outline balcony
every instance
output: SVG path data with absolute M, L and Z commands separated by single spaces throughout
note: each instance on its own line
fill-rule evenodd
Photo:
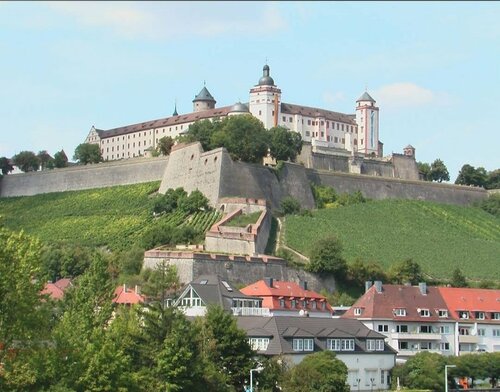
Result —
M 459 343 L 468 343 L 477 344 L 479 341 L 479 337 L 474 335 L 459 335 Z
M 234 316 L 260 316 L 269 317 L 271 316 L 270 309 L 268 308 L 243 307 L 242 307 L 232 307 L 232 312 Z
M 441 354 L 443 354 L 440 350 L 434 349 L 405 349 L 401 349 L 399 350 L 398 351 L 398 356 L 406 357 L 409 356 L 413 356 L 419 353 L 426 352 Z
M 401 340 L 441 340 L 441 334 L 437 333 L 425 333 L 413 332 L 410 332 L 406 333 L 394 333 L 390 336 L 394 339 Z

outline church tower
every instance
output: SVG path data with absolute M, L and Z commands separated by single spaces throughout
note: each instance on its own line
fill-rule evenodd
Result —
M 266 64 L 263 68 L 263 75 L 259 80 L 258 84 L 251 89 L 250 92 L 249 109 L 251 114 L 263 122 L 266 130 L 278 125 L 281 112 L 281 90 L 274 84 L 274 80 L 270 75 L 270 67 Z
M 366 155 L 370 155 L 375 154 L 377 157 L 382 155 L 381 151 L 379 151 L 379 108 L 375 106 L 376 101 L 366 92 L 356 101 L 356 122 L 358 126 L 358 152 L 363 153 Z

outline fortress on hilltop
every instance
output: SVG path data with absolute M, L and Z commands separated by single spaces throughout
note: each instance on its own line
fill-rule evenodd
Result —
M 388 157 L 383 157 L 383 144 L 379 139 L 379 108 L 368 92 L 364 92 L 356 102 L 354 114 L 346 114 L 324 109 L 282 102 L 282 92 L 270 74 L 270 67 L 266 64 L 263 68 L 263 75 L 249 91 L 249 100 L 246 104 L 239 102 L 229 106 L 216 107 L 216 101 L 205 85 L 193 100 L 193 112 L 179 115 L 176 107 L 172 116 L 107 130 L 92 127 L 85 142 L 99 144 L 104 161 L 111 161 L 144 156 L 157 147 L 160 138 L 167 136 L 174 138 L 186 132 L 191 124 L 199 120 L 220 118 L 237 115 L 251 115 L 259 119 L 267 129 L 277 126 L 282 126 L 300 134 L 305 145 L 298 161 L 308 168 L 313 168 L 404 179 L 419 180 L 415 158 L 415 149 L 411 146 L 406 147 L 403 154 L 393 154 Z

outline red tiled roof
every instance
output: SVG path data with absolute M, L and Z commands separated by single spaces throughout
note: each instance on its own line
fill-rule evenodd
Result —
M 269 287 L 263 279 L 240 290 L 243 294 L 251 296 L 259 297 L 263 298 L 262 307 L 271 309 L 272 310 L 281 310 L 285 309 L 280 306 L 280 299 L 285 299 L 286 303 L 284 307 L 288 310 L 300 310 L 304 308 L 301 302 L 302 299 L 308 299 L 309 305 L 305 308 L 310 311 L 325 311 L 332 312 L 332 308 L 326 301 L 326 297 L 311 290 L 305 290 L 296 283 L 292 282 L 273 280 L 272 287 Z M 322 310 L 318 305 L 316 309 L 311 309 L 310 302 L 314 300 L 319 303 L 326 302 L 326 310 Z M 295 308 L 291 308 L 289 303 L 292 298 L 298 300 Z
M 48 294 L 52 299 L 57 300 L 62 299 L 64 295 L 64 291 L 71 285 L 71 279 L 67 278 L 63 278 L 53 283 L 50 282 L 46 284 L 44 288 L 41 292 L 42 295 Z
M 439 287 L 439 291 L 447 305 L 452 317 L 455 319 L 460 319 L 457 311 L 469 311 L 469 319 L 474 320 L 476 311 L 485 313 L 485 319 L 491 321 L 498 321 L 500 324 L 500 320 L 491 320 L 491 312 L 500 313 L 500 290 L 484 289 L 466 288 Z
M 315 118 L 323 118 L 326 120 L 346 123 L 349 124 L 356 125 L 355 116 L 323 109 L 310 107 L 295 104 L 281 103 L 281 112 L 284 114 L 301 114 L 299 115 Z
M 342 317 L 347 318 L 370 319 L 386 319 L 408 321 L 424 321 L 451 320 L 451 316 L 439 318 L 436 310 L 449 310 L 437 287 L 426 287 L 426 295 L 422 294 L 418 286 L 393 285 L 388 284 L 382 286 L 382 292 L 378 293 L 374 285 L 360 298 L 356 302 Z M 396 316 L 393 309 L 406 309 L 406 316 Z M 423 316 L 418 313 L 418 309 L 429 309 L 429 317 Z M 363 312 L 359 316 L 354 314 L 355 308 L 361 308 Z
M 112 302 L 118 304 L 125 304 L 130 305 L 134 304 L 143 303 L 145 300 L 144 296 L 143 296 L 135 290 L 128 288 L 123 284 L 115 289 L 115 295 Z

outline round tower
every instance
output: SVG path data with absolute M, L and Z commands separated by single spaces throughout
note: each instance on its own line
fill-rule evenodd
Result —
M 263 122 L 266 129 L 268 129 L 278 125 L 278 119 L 280 118 L 281 110 L 281 91 L 275 84 L 274 80 L 270 75 L 270 67 L 266 64 L 263 68 L 263 74 L 256 85 L 250 90 L 249 109 L 251 114 Z
M 358 151 L 367 155 L 372 155 L 379 156 L 382 154 L 379 150 L 379 108 L 375 106 L 376 101 L 365 91 L 362 96 L 356 101 L 356 120 L 358 127 Z
M 193 112 L 198 112 L 216 108 L 215 107 L 216 101 L 205 86 L 203 88 L 194 99 L 193 102 Z

